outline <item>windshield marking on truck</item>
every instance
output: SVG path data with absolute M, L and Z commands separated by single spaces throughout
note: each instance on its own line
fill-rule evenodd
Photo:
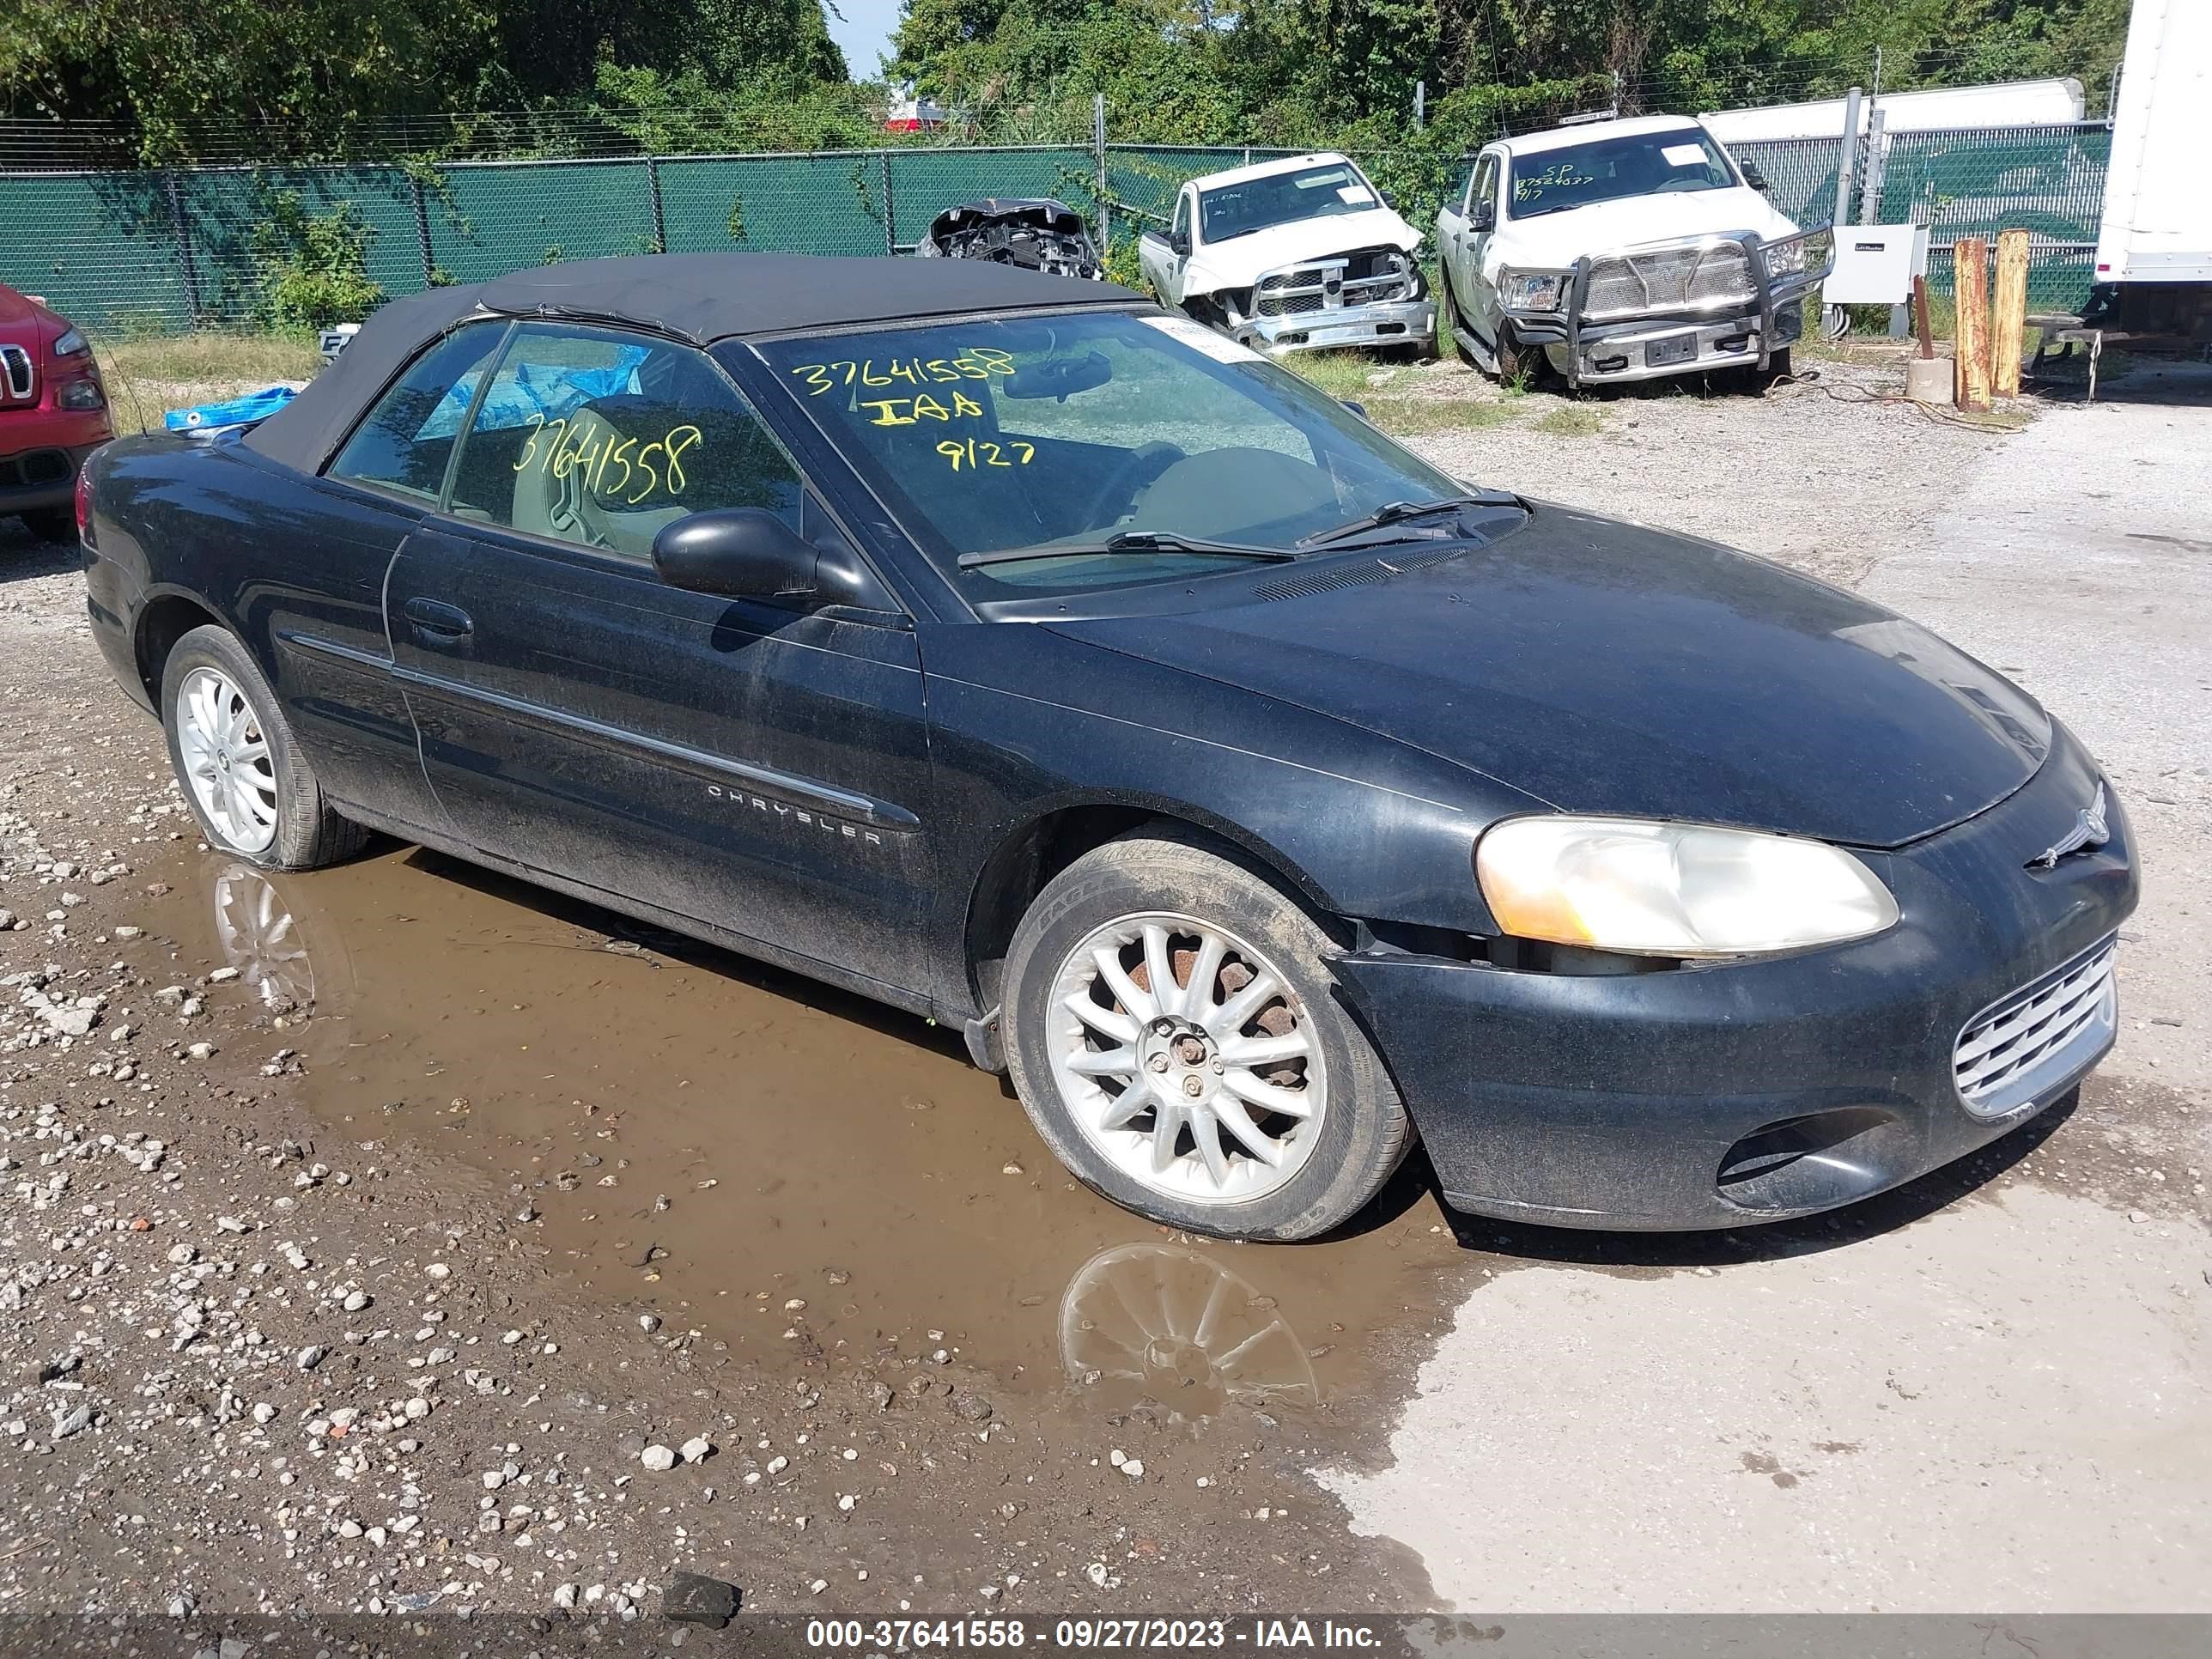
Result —
M 1516 178 L 1515 197 L 1517 201 L 1537 200 L 1547 188 L 1572 188 L 1596 182 L 1595 175 L 1579 173 L 1571 161 L 1559 161 L 1552 164 L 1540 173 L 1527 178 Z

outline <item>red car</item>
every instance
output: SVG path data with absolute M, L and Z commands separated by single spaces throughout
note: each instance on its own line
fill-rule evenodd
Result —
M 0 517 L 20 516 L 34 536 L 54 541 L 74 540 L 73 492 L 81 465 L 91 451 L 113 436 L 103 383 L 83 334 L 37 299 L 0 284 Z

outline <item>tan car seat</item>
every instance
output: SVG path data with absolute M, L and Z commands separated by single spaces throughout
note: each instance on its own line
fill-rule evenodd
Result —
M 518 473 L 511 521 L 517 531 L 635 556 L 648 556 L 659 529 L 696 509 L 661 492 L 633 506 L 617 491 L 592 489 L 592 473 L 604 470 L 574 466 L 560 476 L 551 465 L 534 465 Z M 619 431 L 598 411 L 586 405 L 574 411 L 559 441 L 562 452 L 599 453 L 635 434 Z

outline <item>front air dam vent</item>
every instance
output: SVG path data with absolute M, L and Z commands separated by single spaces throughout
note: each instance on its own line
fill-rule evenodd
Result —
M 1874 1106 L 1854 1106 L 1808 1115 L 1770 1124 L 1736 1141 L 1724 1155 L 1717 1175 L 1717 1190 L 1725 1200 L 1747 1211 L 1787 1213 L 1830 1206 L 1882 1190 L 1910 1167 L 1913 1136 L 1893 1113 Z

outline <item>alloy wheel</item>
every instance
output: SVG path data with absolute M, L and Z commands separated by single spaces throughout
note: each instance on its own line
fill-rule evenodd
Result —
M 174 710 L 179 750 L 194 799 L 228 849 L 249 854 L 266 851 L 276 840 L 277 823 L 277 784 L 271 749 L 263 723 L 239 686 L 217 668 L 200 666 L 191 669 L 179 684 Z
M 1092 931 L 1066 957 L 1054 977 L 1049 1009 L 1051 1061 L 1059 1091 L 1083 1135 L 1121 1172 L 1153 1193 L 1191 1203 L 1231 1205 L 1261 1198 L 1289 1182 L 1311 1154 L 1328 1107 L 1326 1064 L 1313 1018 L 1284 973 L 1249 942 L 1214 924 L 1170 912 L 1121 916 Z

